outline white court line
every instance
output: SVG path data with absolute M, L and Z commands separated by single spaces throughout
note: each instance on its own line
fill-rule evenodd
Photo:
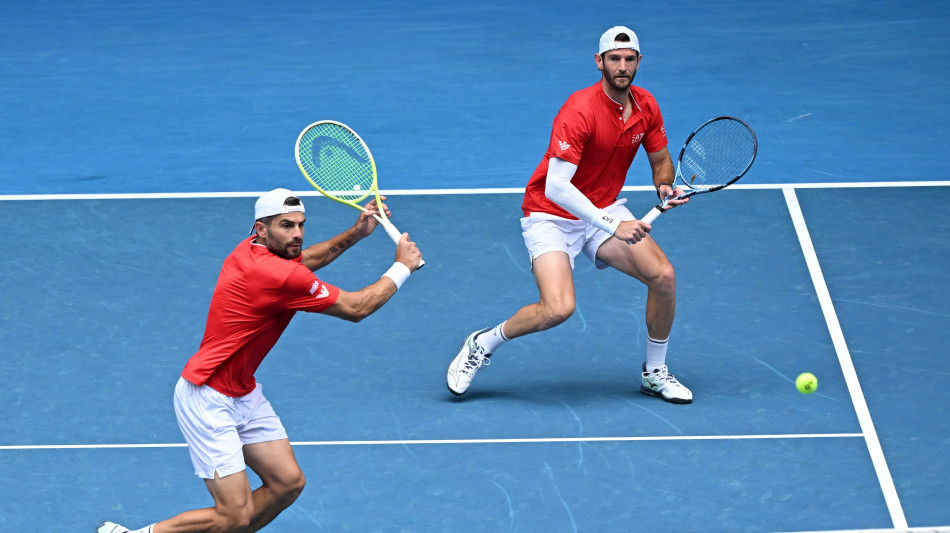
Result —
M 490 444 L 535 443 L 620 442 L 661 441 L 740 440 L 759 440 L 833 438 L 859 438 L 864 436 L 860 433 L 827 433 L 820 434 L 739 435 L 677 436 L 611 437 L 536 438 L 467 439 L 405 440 L 355 441 L 306 441 L 290 442 L 294 446 L 351 446 L 374 445 Z M 150 448 L 169 448 L 186 447 L 185 443 L 166 443 L 164 444 L 114 444 L 34 445 L 10 445 L 0 446 L 1 450 L 97 449 Z
M 809 233 L 794 188 L 790 186 L 783 189 L 784 194 L 817 295 L 856 412 L 893 524 L 896 529 L 906 529 L 908 525 L 882 449 L 846 343 Z
M 225 198 L 259 197 L 264 191 L 250 192 L 139 193 L 87 194 L 18 194 L 0 195 L 0 201 L 66 200 L 143 199 Z M 950 181 L 909 181 L 905 182 L 867 182 L 779 184 L 736 184 L 729 187 L 731 189 L 756 190 L 767 190 L 795 188 L 865 188 L 888 187 L 931 187 L 950 186 Z M 470 189 L 428 189 L 380 190 L 382 195 L 445 195 L 486 194 L 524 194 L 525 188 L 472 188 Z M 625 186 L 622 191 L 654 191 L 653 186 Z M 318 192 L 311 189 L 294 191 L 301 196 L 323 196 Z

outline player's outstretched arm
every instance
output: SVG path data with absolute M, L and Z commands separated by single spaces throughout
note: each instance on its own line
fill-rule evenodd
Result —
M 376 282 L 358 291 L 353 292 L 341 291 L 337 301 L 322 313 L 354 322 L 358 322 L 370 315 L 383 306 L 396 292 L 409 277 L 412 272 L 420 267 L 422 260 L 422 255 L 415 243 L 409 240 L 408 234 L 404 233 L 397 246 L 396 255 L 396 260 L 387 272 Z
M 385 277 L 359 291 L 349 292 L 341 290 L 337 301 L 330 307 L 322 313 L 353 322 L 359 322 L 373 313 L 384 305 L 397 291 L 395 284 L 389 279 Z

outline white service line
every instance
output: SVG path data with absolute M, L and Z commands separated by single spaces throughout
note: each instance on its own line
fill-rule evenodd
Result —
M 906 529 L 908 525 L 864 396 L 819 263 L 794 187 L 789 186 L 782 189 L 785 198 L 828 329 L 860 424 L 861 429 L 887 505 L 895 529 Z
M 224 198 L 257 197 L 266 191 L 246 191 L 242 192 L 178 192 L 156 193 L 104 193 L 20 194 L 0 194 L 0 201 L 71 200 L 148 199 Z M 950 181 L 870 182 L 810 183 L 784 184 L 772 184 L 738 183 L 730 186 L 729 189 L 759 190 L 821 188 L 874 188 L 897 187 L 933 187 L 950 186 Z M 458 189 L 396 189 L 380 190 L 380 195 L 458 195 L 481 194 L 524 194 L 525 187 L 518 188 L 480 188 Z M 639 191 L 655 191 L 651 184 L 641 186 L 625 186 L 621 189 L 626 192 Z M 321 193 L 309 188 L 295 191 L 300 196 L 322 197 Z
M 864 436 L 860 433 L 827 433 L 825 434 L 797 434 L 751 435 L 665 436 L 617 437 L 580 437 L 558 438 L 507 438 L 485 439 L 441 439 L 358 441 L 302 441 L 290 442 L 294 446 L 350 446 L 379 445 L 486 444 L 535 443 L 619 442 L 646 441 L 688 441 L 711 440 L 748 440 L 838 438 L 860 438 Z M 165 448 L 186 447 L 185 443 L 155 443 L 153 444 L 84 444 L 62 445 L 10 445 L 0 446 L 0 450 L 44 450 L 67 449 L 112 449 L 135 448 Z

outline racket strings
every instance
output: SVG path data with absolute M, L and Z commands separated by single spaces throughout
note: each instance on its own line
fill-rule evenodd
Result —
M 681 158 L 681 167 L 682 178 L 688 186 L 694 189 L 705 189 L 718 188 L 729 184 L 739 178 L 753 162 L 756 151 L 756 141 L 754 135 L 749 128 L 740 122 L 733 120 L 720 120 L 708 124 L 695 133 L 684 148 Z
M 329 124 L 324 127 L 316 127 L 307 132 L 300 142 L 300 162 L 307 174 L 317 187 L 336 197 L 352 201 L 358 201 L 367 197 L 372 191 L 374 184 L 374 176 L 372 160 L 360 141 L 341 128 Z

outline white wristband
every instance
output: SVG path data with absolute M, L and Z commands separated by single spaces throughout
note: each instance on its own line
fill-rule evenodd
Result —
M 589 222 L 594 226 L 606 232 L 610 235 L 614 235 L 621 221 L 616 217 L 610 214 L 604 209 L 600 209 L 596 212 L 596 216 Z
M 410 277 L 411 272 L 405 264 L 397 261 L 380 277 L 388 277 L 395 283 L 397 290 L 401 287 L 404 282 Z

